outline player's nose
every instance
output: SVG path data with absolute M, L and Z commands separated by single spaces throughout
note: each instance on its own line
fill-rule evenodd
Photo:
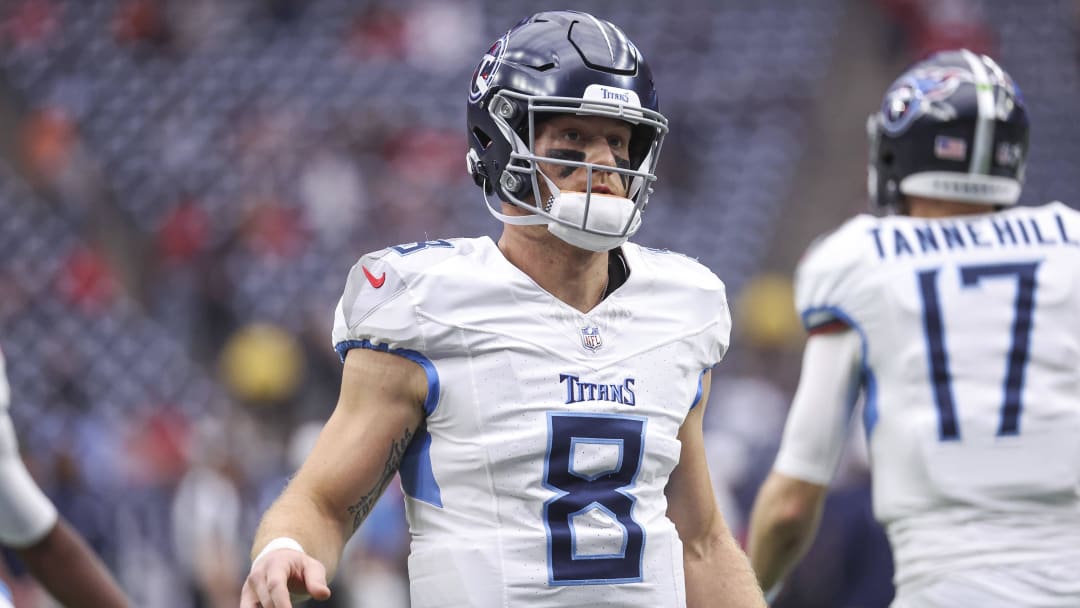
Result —
M 587 152 L 587 161 L 598 167 L 618 167 L 618 160 L 614 151 L 605 138 L 594 138 L 590 143 Z M 602 169 L 595 171 L 592 189 L 624 197 L 625 187 L 624 178 L 613 171 L 606 171 Z
M 615 155 L 606 139 L 602 137 L 597 137 L 589 140 L 589 144 L 586 151 L 586 161 L 597 165 L 614 167 L 617 166 Z

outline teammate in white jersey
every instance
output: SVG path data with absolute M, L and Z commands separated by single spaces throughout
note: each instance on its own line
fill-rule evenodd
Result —
M 11 419 L 8 414 L 10 391 L 6 378 L 3 354 L 0 351 L 0 544 L 12 548 L 34 576 L 54 598 L 66 607 L 109 608 L 128 606 L 127 599 L 100 560 L 73 528 L 58 516 L 56 509 L 31 478 L 20 457 Z M 7 589 L 0 582 L 0 608 L 12 601 Z
M 1028 122 L 1022 98 L 1009 76 L 990 58 L 965 51 L 949 51 L 919 62 L 892 85 L 870 123 L 870 192 L 876 204 L 893 215 L 856 217 L 809 249 L 797 271 L 797 306 L 809 331 L 801 377 L 777 460 L 756 501 L 750 532 L 750 556 L 762 586 L 773 588 L 804 551 L 814 534 L 826 490 L 838 462 L 853 401 L 861 389 L 872 470 L 874 511 L 888 533 L 895 560 L 896 608 L 1080 607 L 1080 332 L 1080 214 L 1059 203 L 1017 208 L 1028 145 Z
M 719 515 L 705 462 L 701 423 L 709 388 L 709 371 L 727 349 L 730 323 L 723 282 L 701 265 L 681 255 L 642 248 L 626 241 L 639 227 L 666 127 L 646 62 L 618 27 L 587 14 L 561 10 L 526 18 L 493 44 L 473 75 L 468 107 L 468 166 L 491 213 L 506 224 L 497 243 L 488 238 L 435 240 L 395 246 L 363 257 L 351 271 L 337 311 L 332 340 L 345 362 L 340 400 L 309 459 L 263 519 L 252 550 L 256 558 L 243 590 L 242 607 L 276 608 L 291 605 L 288 589 L 324 599 L 342 547 L 400 468 L 412 537 L 409 565 L 412 607 L 764 606 L 748 562 Z

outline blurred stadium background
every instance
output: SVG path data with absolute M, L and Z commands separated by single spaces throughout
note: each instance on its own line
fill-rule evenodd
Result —
M 257 518 L 294 470 L 335 401 L 340 368 L 329 338 L 333 310 L 349 266 L 365 251 L 422 239 L 499 233 L 464 171 L 464 106 L 468 77 L 489 43 L 523 16 L 544 8 L 574 8 L 596 13 L 622 26 L 651 62 L 671 129 L 660 164 L 661 179 L 637 241 L 697 256 L 728 283 L 737 322 L 731 355 L 717 370 L 707 426 L 717 492 L 735 532 L 743 535 L 751 499 L 771 463 L 798 368 L 802 337 L 791 306 L 790 272 L 811 238 L 865 208 L 865 117 L 901 68 L 934 49 L 963 46 L 995 55 L 1021 85 L 1034 122 L 1025 202 L 1080 201 L 1080 122 L 1073 117 L 1080 98 L 1080 4 L 1074 0 L 698 0 L 553 3 L 517 0 L 0 0 L 0 342 L 8 358 L 15 420 L 25 457 L 39 482 L 113 569 L 138 607 L 235 606 Z M 869 511 L 865 464 L 857 428 L 815 545 L 778 607 L 885 607 L 892 594 L 890 555 Z M 407 543 L 396 484 L 350 546 L 329 606 L 407 607 L 404 567 Z M 50 605 L 9 554 L 0 576 L 13 585 L 20 608 Z

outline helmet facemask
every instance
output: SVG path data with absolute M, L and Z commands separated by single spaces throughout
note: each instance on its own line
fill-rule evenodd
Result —
M 600 85 L 590 85 L 583 98 L 528 95 L 508 90 L 495 92 L 487 110 L 501 134 L 511 146 L 508 164 L 497 177 L 499 190 L 507 202 L 532 214 L 524 216 L 502 214 L 485 190 L 484 197 L 490 213 L 505 223 L 523 225 L 547 224 L 553 234 L 575 246 L 596 251 L 610 250 L 624 243 L 640 226 L 642 213 L 652 192 L 651 184 L 656 180 L 655 170 L 663 139 L 668 130 L 666 118 L 656 111 L 640 107 L 633 92 Z M 632 127 L 629 166 L 609 166 L 571 159 L 536 155 L 537 129 L 544 119 L 561 114 L 606 117 L 628 122 Z M 538 163 L 585 170 L 586 186 L 583 193 L 562 192 Z M 621 175 L 627 186 L 627 198 L 592 193 L 594 177 L 599 171 Z M 538 195 L 546 190 L 548 194 L 542 201 Z

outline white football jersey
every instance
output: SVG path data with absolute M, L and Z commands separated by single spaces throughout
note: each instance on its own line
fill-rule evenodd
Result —
M 862 381 L 876 516 L 885 525 L 893 548 L 899 589 L 973 569 L 1050 561 L 1067 566 L 1056 570 L 1016 568 L 1015 574 L 1048 596 L 1022 605 L 1080 606 L 1080 275 L 1080 214 L 1059 203 L 999 212 L 931 220 L 902 216 L 854 218 L 810 249 L 797 272 L 797 306 L 809 330 L 839 321 L 856 329 L 863 341 Z M 1036 570 L 1070 574 L 1037 579 Z
M 627 244 L 621 247 L 630 272 L 628 280 L 589 313 L 582 313 L 550 295 L 506 259 L 490 238 L 438 240 L 393 247 L 363 257 L 353 268 L 337 311 L 333 340 L 340 354 L 355 346 L 391 351 L 423 365 L 429 379 L 426 426 L 412 441 L 400 469 L 412 539 L 409 567 L 413 607 L 685 606 L 681 543 L 666 511 L 665 486 L 680 457 L 679 428 L 700 395 L 702 374 L 720 360 L 728 344 L 730 321 L 723 283 L 706 268 L 682 255 Z

